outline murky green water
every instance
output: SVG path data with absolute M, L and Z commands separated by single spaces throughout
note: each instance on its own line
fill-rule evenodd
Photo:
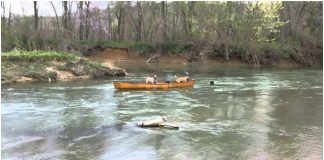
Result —
M 137 65 L 123 64 L 125 68 L 131 73 L 129 77 L 104 80 L 51 83 L 23 84 L 2 87 L 1 93 L 2 137 L 1 147 L 3 159 L 172 159 L 304 159 L 322 159 L 323 139 L 323 70 L 301 69 L 277 69 L 225 68 L 213 66 L 195 65 L 184 66 L 180 65 Z M 112 80 L 142 80 L 149 73 L 158 73 L 160 80 L 169 75 L 182 74 L 183 70 L 189 71 L 197 83 L 193 88 L 177 89 L 165 91 L 116 91 L 112 84 Z M 180 123 L 180 130 L 170 130 L 157 128 L 147 129 L 135 127 L 136 122 L 157 117 L 165 116 L 169 119 Z M 211 86 L 207 83 L 211 80 L 215 80 L 215 85 Z

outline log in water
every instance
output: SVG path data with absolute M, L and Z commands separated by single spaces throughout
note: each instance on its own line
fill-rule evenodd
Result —
M 137 123 L 137 126 L 142 127 L 159 127 L 172 128 L 179 129 L 179 125 L 177 123 L 167 122 L 165 118 L 163 117 L 159 117 L 159 118 L 148 120 L 140 122 Z

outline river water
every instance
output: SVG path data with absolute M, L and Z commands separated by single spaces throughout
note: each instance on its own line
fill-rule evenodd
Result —
M 163 64 L 157 65 L 143 65 L 124 63 L 119 66 L 126 68 L 130 74 L 126 77 L 101 80 L 28 84 L 19 84 L 1 87 L 1 104 L 2 136 L 1 147 L 2 159 L 154 159 L 273 159 L 323 159 L 323 70 L 309 69 L 287 69 L 209 66 L 196 64 L 188 65 Z M 183 70 L 189 72 L 192 78 L 196 79 L 196 85 L 192 88 L 166 90 L 134 91 L 117 91 L 112 84 L 113 80 L 143 80 L 149 74 L 158 73 L 158 80 L 163 80 L 168 76 L 183 74 Z M 174 130 L 158 128 L 139 128 L 134 125 L 139 121 L 155 118 L 163 115 L 170 121 L 180 122 L 180 130 Z M 208 85 L 211 80 L 215 81 L 215 85 Z

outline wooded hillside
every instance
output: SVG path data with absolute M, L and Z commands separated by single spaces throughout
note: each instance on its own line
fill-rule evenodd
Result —
M 144 52 L 155 53 L 158 47 L 162 53 L 171 52 L 175 54 L 186 54 L 193 57 L 212 56 L 219 57 L 229 60 L 233 58 L 239 58 L 248 63 L 265 64 L 276 63 L 279 58 L 291 58 L 300 63 L 310 65 L 317 63 L 322 63 L 323 33 L 323 2 L 200 2 L 193 1 L 185 2 L 142 2 L 138 1 L 116 2 L 108 1 L 106 9 L 102 10 L 92 5 L 91 1 L 70 2 L 62 1 L 63 15 L 57 15 L 55 6 L 50 2 L 56 15 L 52 17 L 39 16 L 38 12 L 41 8 L 36 2 L 29 2 L 34 4 L 34 16 L 26 16 L 11 14 L 11 8 L 5 8 L 4 3 L 11 3 L 1 1 L 2 14 L 1 19 L 1 25 L 2 51 L 7 51 L 15 49 L 28 50 L 60 50 L 69 51 L 84 45 L 107 44 L 108 48 L 114 43 L 134 42 L 133 47 Z M 73 6 L 77 6 L 77 12 L 72 12 Z M 9 11 L 9 17 L 3 16 Z

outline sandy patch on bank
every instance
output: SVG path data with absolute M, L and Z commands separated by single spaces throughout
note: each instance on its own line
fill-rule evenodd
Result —
M 15 81 L 20 82 L 35 82 L 36 80 L 32 78 L 23 76 L 21 77 L 20 77 Z
M 118 67 L 112 62 L 114 61 L 107 60 L 105 62 L 104 60 L 101 64 L 106 67 L 113 69 L 117 69 Z
M 57 80 L 63 81 L 67 81 L 79 79 L 88 79 L 91 77 L 89 76 L 77 76 L 69 72 L 65 71 L 61 71 L 57 70 L 52 67 L 47 67 L 45 70 L 48 72 L 55 72 L 57 75 Z

